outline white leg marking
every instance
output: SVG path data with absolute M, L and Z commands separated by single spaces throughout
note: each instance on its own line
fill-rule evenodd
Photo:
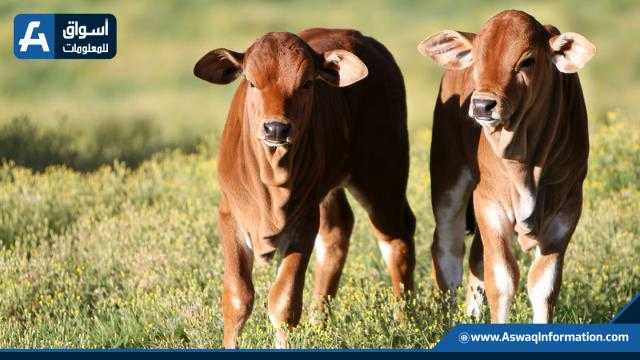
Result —
M 246 248 L 250 250 L 251 251 L 253 251 L 253 248 L 251 239 L 248 233 L 244 232 L 244 236 L 245 244 Z
M 487 222 L 487 225 L 495 232 L 497 236 L 503 235 L 508 218 L 506 213 L 501 206 L 495 203 L 488 203 L 483 210 L 483 214 Z
M 535 280 L 533 285 L 528 290 L 529 297 L 533 310 L 533 323 L 549 323 L 548 305 L 548 300 L 553 290 L 557 274 L 556 263 L 554 260 L 548 264 L 543 270 L 539 278 Z M 538 246 L 536 249 L 536 259 L 540 258 L 541 254 Z
M 532 193 L 527 189 L 521 192 L 518 192 L 518 203 L 516 207 L 516 212 L 515 217 L 518 222 L 522 222 L 528 219 L 533 213 L 535 209 L 536 201 L 535 194 Z
M 238 296 L 233 296 L 231 299 L 231 304 L 234 309 L 239 310 L 243 309 L 243 304 L 241 300 Z
M 461 172 L 459 177 L 453 187 L 444 194 L 441 202 L 441 206 L 436 212 L 438 244 L 437 253 L 437 262 L 441 277 L 448 289 L 452 290 L 458 287 L 462 281 L 463 269 L 463 253 L 465 226 L 465 220 L 467 204 L 459 203 L 465 198 L 465 193 L 469 191 L 468 186 L 472 179 L 472 175 L 470 171 L 465 168 Z
M 323 264 L 325 261 L 327 253 L 327 247 L 323 237 L 319 234 L 316 236 L 314 248 L 316 258 L 316 262 L 319 264 Z
M 252 256 L 253 256 L 253 247 L 251 237 L 250 237 L 248 232 L 243 229 L 240 225 L 237 225 L 236 232 L 243 247 L 246 252 Z
M 240 238 L 238 240 L 246 257 L 249 262 L 249 266 L 251 267 L 253 266 L 254 256 L 252 241 L 250 237 L 248 232 L 246 232 L 243 228 L 238 225 L 236 231 L 236 236 Z
M 508 319 L 508 311 L 511 304 L 513 294 L 515 289 L 513 285 L 512 276 L 504 263 L 498 262 L 493 268 L 496 288 L 498 293 L 496 319 L 498 323 L 505 323 Z
M 482 314 L 483 309 L 484 305 L 484 283 L 479 279 L 472 274 L 469 274 L 469 287 L 467 292 L 466 303 L 466 315 L 475 319 L 479 320 Z
M 278 349 L 285 349 L 289 348 L 288 339 L 288 337 L 286 331 L 282 329 L 278 329 L 277 331 L 276 329 L 275 342 L 275 348 Z
M 378 241 L 378 244 L 381 254 L 386 265 L 389 266 L 391 260 L 392 254 L 392 248 L 391 244 L 388 243 L 383 241 Z

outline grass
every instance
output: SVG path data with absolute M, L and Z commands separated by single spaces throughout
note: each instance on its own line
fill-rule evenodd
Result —
M 445 314 L 431 276 L 429 247 L 434 223 L 429 203 L 427 163 L 431 115 L 440 70 L 416 53 L 415 44 L 428 34 L 444 28 L 476 30 L 487 17 L 503 8 L 522 8 L 563 30 L 582 32 L 598 46 L 599 53 L 581 75 L 589 109 L 592 136 L 590 168 L 585 187 L 585 210 L 567 255 L 564 284 L 556 317 L 557 322 L 582 323 L 607 322 L 640 288 L 640 130 L 639 126 L 640 50 L 632 45 L 640 7 L 635 1 L 600 2 L 581 7 L 581 1 L 527 3 L 523 2 L 401 1 L 350 2 L 328 6 L 321 2 L 221 2 L 210 6 L 202 2 L 125 3 L 60 1 L 44 4 L 9 1 L 0 6 L 0 112 L 0 244 L 0 347 L 220 347 L 223 326 L 219 309 L 222 261 L 215 228 L 218 193 L 215 170 L 216 146 L 233 87 L 213 87 L 192 77 L 192 64 L 208 49 L 223 46 L 240 50 L 265 31 L 299 29 L 319 25 L 358 28 L 386 43 L 399 62 L 407 81 L 412 153 L 409 199 L 417 218 L 417 293 L 407 304 L 408 322 L 396 323 L 387 274 L 362 209 L 354 205 L 357 221 L 341 287 L 325 327 L 310 326 L 305 308 L 302 325 L 290 334 L 293 347 L 432 347 L 454 323 L 467 322 L 461 311 Z M 114 61 L 17 61 L 11 53 L 12 17 L 19 12 L 114 12 L 119 25 L 119 53 Z M 266 292 L 275 272 L 275 264 L 255 269 L 256 306 L 239 344 L 243 347 L 271 347 L 274 334 L 266 315 Z M 529 322 L 531 315 L 522 283 L 510 317 L 513 322 Z M 517 258 L 524 275 L 532 256 L 518 251 Z M 309 299 L 314 265 L 310 266 L 304 299 Z

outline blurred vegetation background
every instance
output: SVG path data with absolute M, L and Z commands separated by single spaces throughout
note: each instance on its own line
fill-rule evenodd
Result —
M 601 1 L 472 1 L 450 0 L 416 1 L 374 1 L 311 2 L 307 1 L 49 1 L 44 2 L 6 1 L 0 4 L 0 113 L 0 158 L 13 159 L 18 164 L 40 169 L 49 164 L 65 164 L 84 171 L 120 159 L 133 166 L 162 148 L 178 148 L 193 152 L 199 144 L 214 145 L 223 123 L 234 86 L 214 86 L 196 79 L 192 74 L 193 65 L 207 50 L 222 47 L 243 51 L 260 35 L 270 31 L 297 31 L 316 26 L 358 29 L 384 43 L 395 56 L 405 76 L 408 96 L 409 120 L 412 128 L 429 125 L 441 69 L 416 52 L 416 44 L 426 36 L 446 28 L 476 32 L 486 19 L 503 9 L 514 8 L 527 11 L 543 23 L 554 24 L 564 31 L 581 32 L 597 46 L 598 54 L 581 74 L 592 124 L 605 121 L 607 112 L 616 111 L 636 120 L 640 104 L 640 48 L 635 37 L 640 31 L 640 2 L 633 0 Z M 118 51 L 115 59 L 106 61 L 20 61 L 12 55 L 13 16 L 26 12 L 112 12 L 118 20 Z
M 242 51 L 266 31 L 296 31 L 315 26 L 356 28 L 386 44 L 404 72 L 407 89 L 412 162 L 408 190 L 409 200 L 418 220 L 416 234 L 416 296 L 406 304 L 407 322 L 392 320 L 398 305 L 391 297 L 386 269 L 370 232 L 365 212 L 351 200 L 357 218 L 342 285 L 324 328 L 308 323 L 306 307 L 301 325 L 290 335 L 293 347 L 432 347 L 453 324 L 472 321 L 459 309 L 451 313 L 444 311 L 431 276 L 429 248 L 433 229 L 427 168 L 431 118 L 442 70 L 418 54 L 415 45 L 426 36 L 446 28 L 475 32 L 492 15 L 509 7 L 527 11 L 543 22 L 585 35 L 598 47 L 598 53 L 580 74 L 590 117 L 591 143 L 590 171 L 585 184 L 585 207 L 566 259 L 563 288 L 555 320 L 559 322 L 607 322 L 640 288 L 640 101 L 640 47 L 636 38 L 640 30 L 640 2 L 634 0 L 602 1 L 532 1 L 388 0 L 324 2 L 298 1 L 6 1 L 0 2 L 0 306 L 0 347 L 220 347 L 223 325 L 219 309 L 222 261 L 215 227 L 218 192 L 215 165 L 217 143 L 235 85 L 213 86 L 192 76 L 193 64 L 210 49 L 221 47 Z M 118 53 L 114 60 L 19 61 L 12 54 L 13 16 L 27 12 L 113 13 L 118 21 Z M 276 264 L 255 269 L 256 306 L 239 344 L 244 347 L 271 347 L 274 333 L 266 314 L 266 293 L 276 269 Z M 511 314 L 511 322 L 528 322 L 532 318 L 523 280 Z M 532 256 L 515 249 L 524 280 Z M 309 269 L 304 298 L 309 300 L 313 268 Z

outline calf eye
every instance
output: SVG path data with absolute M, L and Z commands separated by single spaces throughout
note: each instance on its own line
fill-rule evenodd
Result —
M 532 57 L 526 59 L 521 62 L 519 68 L 522 69 L 526 69 L 532 67 L 535 63 L 535 59 Z
M 313 81 L 312 80 L 308 80 L 304 82 L 301 87 L 303 89 L 308 89 L 312 87 L 313 83 Z
M 253 82 L 249 81 L 248 80 L 249 84 L 250 89 L 251 88 L 255 88 L 255 84 Z

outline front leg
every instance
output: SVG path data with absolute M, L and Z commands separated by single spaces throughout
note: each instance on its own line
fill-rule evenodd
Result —
M 529 297 L 533 311 L 533 323 L 550 323 L 553 318 L 553 312 L 560 290 L 562 275 L 564 251 L 559 251 L 555 249 L 542 249 L 538 246 L 536 249 L 535 259 L 532 264 L 528 274 L 527 288 Z
M 483 247 L 483 271 L 485 291 L 489 306 L 492 323 L 504 323 L 508 322 L 510 307 L 516 292 L 519 279 L 519 270 L 511 248 L 511 240 L 513 236 L 513 224 L 509 219 L 504 209 L 499 203 L 479 196 L 476 190 L 474 194 L 474 207 Z
M 303 293 L 306 270 L 313 247 L 314 239 L 317 227 L 308 229 L 295 239 L 292 239 L 288 248 L 285 252 L 284 256 L 278 269 L 276 278 L 269 291 L 268 304 L 269 317 L 273 325 L 276 329 L 276 335 L 275 344 L 276 348 L 288 348 L 287 331 L 298 324 L 301 316 L 303 301 Z
M 252 281 L 253 252 L 245 240 L 240 238 L 243 234 L 238 234 L 237 224 L 228 210 L 226 200 L 223 195 L 220 202 L 219 209 L 218 230 L 223 249 L 224 263 L 222 307 L 224 327 L 223 344 L 224 348 L 237 348 L 237 339 L 245 323 L 252 311 L 254 299 L 254 289 Z

